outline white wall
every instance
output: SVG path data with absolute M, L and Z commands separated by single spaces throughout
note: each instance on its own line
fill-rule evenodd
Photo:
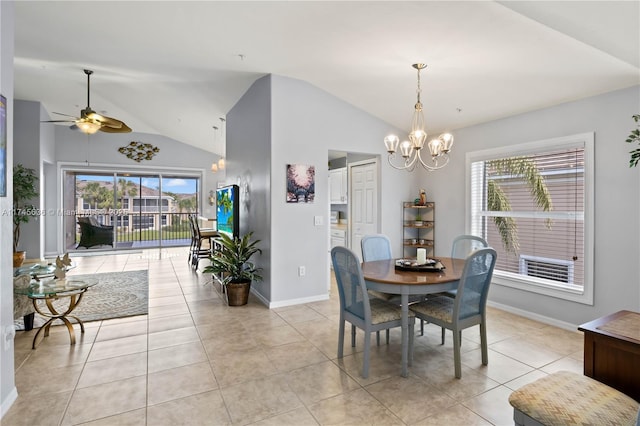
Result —
M 457 235 L 465 232 L 465 154 L 468 152 L 587 132 L 595 132 L 595 248 L 595 301 L 593 306 L 576 303 L 495 285 L 490 292 L 490 301 L 570 324 L 576 325 L 622 309 L 640 311 L 640 268 L 638 262 L 640 255 L 640 227 L 639 180 L 640 168 L 629 169 L 628 165 L 630 145 L 624 142 L 634 126 L 631 116 L 640 112 L 640 86 L 631 88 L 470 127 L 457 131 L 451 162 L 444 173 L 433 173 L 425 177 L 428 197 L 437 202 L 436 229 L 436 255 L 446 256 L 451 247 L 438 241 L 451 241 Z
M 17 396 L 14 379 L 14 349 L 12 339 L 9 345 L 4 346 L 6 328 L 13 328 L 13 314 L 12 255 L 13 251 L 12 238 L 12 220 L 10 215 L 0 214 L 0 348 L 0 417 L 5 414 Z M 14 2 L 0 1 L 0 93 L 5 96 L 7 103 L 7 197 L 0 197 L 0 212 L 10 212 L 12 208 L 12 189 L 13 141 L 13 63 L 14 41 Z
M 270 269 L 259 289 L 261 297 L 273 307 L 327 298 L 328 267 L 327 263 L 328 239 L 328 150 L 336 150 L 381 155 L 385 153 L 383 139 L 386 134 L 398 130 L 319 89 L 305 82 L 284 77 L 271 75 L 258 80 L 227 116 L 227 150 L 229 183 L 246 182 L 246 189 L 251 195 L 251 208 L 245 230 L 254 230 L 263 241 L 264 252 L 258 263 Z M 401 204 L 403 200 L 413 199 L 417 193 L 416 175 L 397 171 L 382 163 L 380 175 L 382 231 L 389 234 L 395 247 L 401 248 Z M 315 165 L 315 202 L 308 204 L 286 204 L 286 168 L 287 164 Z M 314 226 L 314 216 L 322 216 L 323 226 Z M 298 277 L 298 266 L 306 266 L 305 277 Z

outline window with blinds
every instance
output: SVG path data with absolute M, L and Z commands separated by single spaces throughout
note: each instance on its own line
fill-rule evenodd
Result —
M 591 274 L 586 270 L 586 260 L 592 257 L 586 242 L 587 229 L 585 215 L 590 213 L 586 206 L 587 184 L 592 181 L 588 171 L 593 169 L 585 166 L 586 152 L 589 142 L 587 137 L 574 137 L 470 154 L 468 161 L 469 168 L 470 198 L 469 221 L 472 234 L 482 236 L 498 253 L 494 275 L 501 276 L 504 281 L 517 282 L 516 287 L 534 291 L 539 288 L 568 292 L 578 296 L 586 294 L 585 287 Z

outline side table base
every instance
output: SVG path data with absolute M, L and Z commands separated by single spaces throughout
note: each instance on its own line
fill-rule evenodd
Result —
M 38 305 L 36 298 L 32 299 L 34 309 L 42 316 L 49 318 L 43 326 L 39 328 L 34 337 L 32 345 L 32 349 L 36 349 L 38 337 L 44 330 L 43 338 L 48 337 L 50 332 L 50 327 L 55 320 L 61 320 L 66 326 L 68 330 L 70 338 L 70 345 L 75 345 L 76 341 L 73 325 L 68 318 L 72 318 L 80 325 L 81 333 L 85 333 L 84 325 L 82 321 L 77 317 L 70 314 L 80 302 L 84 293 L 87 292 L 85 288 L 78 293 L 74 293 L 69 295 L 58 295 L 51 297 L 47 297 L 43 298 L 49 311 L 49 312 L 42 311 Z M 65 311 L 61 313 L 57 311 L 52 302 L 60 298 L 61 297 L 69 297 L 69 305 Z

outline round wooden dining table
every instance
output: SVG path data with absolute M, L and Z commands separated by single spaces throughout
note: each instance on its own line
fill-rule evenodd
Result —
M 444 267 L 441 271 L 418 271 L 396 268 L 396 259 L 362 262 L 363 275 L 368 289 L 401 296 L 402 324 L 402 377 L 408 377 L 408 361 L 409 357 L 408 350 L 408 317 L 409 296 L 438 293 L 457 288 L 465 263 L 464 259 L 437 257 Z

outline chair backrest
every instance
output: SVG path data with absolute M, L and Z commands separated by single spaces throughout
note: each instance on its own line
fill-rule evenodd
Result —
M 365 235 L 361 240 L 362 257 L 365 262 L 369 261 L 384 260 L 391 259 L 392 257 L 390 240 L 386 235 L 380 234 Z
M 200 231 L 198 221 L 194 213 L 189 215 L 189 220 L 191 228 L 192 234 L 192 238 L 196 239 L 200 239 Z
M 338 288 L 340 300 L 341 310 L 349 313 L 364 321 L 370 321 L 371 315 L 369 299 L 359 259 L 353 251 L 345 247 L 338 246 L 331 249 L 331 256 Z
M 482 315 L 485 311 L 488 293 L 496 261 L 497 255 L 496 251 L 492 248 L 488 247 L 474 251 L 466 257 L 465 263 L 461 278 L 458 287 L 455 299 L 453 317 L 461 320 L 473 316 Z
M 196 231 L 194 225 L 193 219 L 193 215 L 192 214 L 188 214 L 187 216 L 188 218 L 189 228 L 191 232 L 192 239 L 195 239 L 196 237 Z
M 452 258 L 466 259 L 468 255 L 474 251 L 479 249 L 488 247 L 487 241 L 480 237 L 472 235 L 460 235 L 453 240 L 451 255 Z

